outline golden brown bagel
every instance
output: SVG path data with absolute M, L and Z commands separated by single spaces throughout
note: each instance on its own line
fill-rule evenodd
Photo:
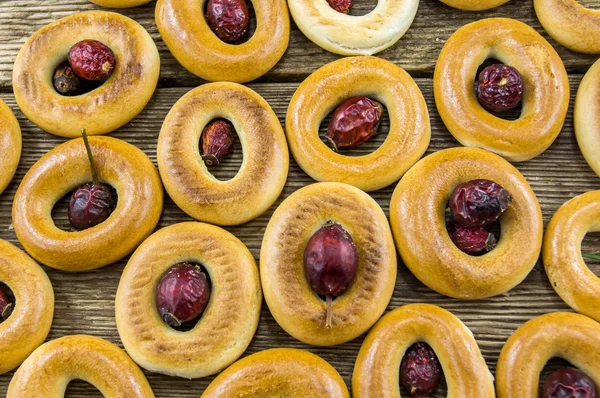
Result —
M 22 145 L 21 131 L 19 123 L 12 111 L 4 101 L 0 100 L 0 152 L 2 155 L 0 158 L 0 194 L 4 191 L 12 179 L 17 168 L 20 160 Z
M 100 11 L 78 13 L 58 20 L 40 29 L 28 39 L 17 56 L 13 71 L 13 88 L 16 100 L 23 113 L 35 124 L 47 132 L 64 137 L 79 137 L 81 128 L 85 127 L 89 135 L 105 134 L 113 131 L 131 120 L 143 109 L 150 99 L 156 87 L 160 70 L 160 61 L 158 51 L 151 37 L 141 25 L 131 19 L 116 13 Z M 70 97 L 59 94 L 53 87 L 52 77 L 57 66 L 66 59 L 70 48 L 79 41 L 87 39 L 98 40 L 106 45 L 114 52 L 117 61 L 113 73 L 101 87 L 84 94 Z
M 289 158 L 285 135 L 278 119 L 267 102 L 253 90 L 234 83 L 212 83 L 200 86 L 184 95 L 173 107 L 165 119 L 159 136 L 157 154 L 159 169 L 165 188 L 175 203 L 188 214 L 198 220 L 223 225 L 239 224 L 252 220 L 268 209 L 281 193 L 287 178 Z M 217 180 L 208 170 L 201 158 L 198 145 L 204 127 L 215 118 L 225 118 L 232 122 L 237 132 L 244 154 L 244 160 L 236 176 L 226 181 Z
M 284 200 L 274 213 L 267 226 L 261 247 L 260 260 L 261 281 L 266 302 L 274 318 L 283 329 L 294 337 L 308 344 L 327 346 L 341 344 L 357 337 L 371 327 L 380 317 L 390 300 L 394 289 L 397 269 L 396 256 L 393 240 L 385 214 L 372 198 L 358 189 L 346 184 L 336 183 L 317 183 L 299 189 Z M 319 228 L 329 220 L 339 223 L 352 237 L 358 250 L 358 269 L 356 277 L 348 290 L 334 300 L 332 306 L 332 326 L 328 329 L 325 324 L 326 304 L 309 286 L 305 277 L 303 261 L 304 250 L 309 239 Z
M 342 378 L 334 368 L 324 360 L 316 355 L 303 350 L 287 348 L 275 348 L 253 354 L 238 361 L 232 365 L 215 378 L 204 392 L 201 398 L 236 397 L 254 397 L 258 398 L 269 397 L 309 398 L 321 397 L 336 398 L 349 398 L 350 396 Z
M 512 161 L 525 161 L 538 155 L 549 147 L 561 131 L 569 104 L 569 84 L 567 74 L 561 59 L 551 45 L 531 27 L 519 21 L 503 18 L 491 18 L 468 24 L 460 28 L 448 39 L 439 56 L 434 73 L 434 92 L 437 108 L 444 123 L 450 132 L 462 145 L 483 148 L 503 156 Z M 479 104 L 473 87 L 478 67 L 488 58 L 495 58 L 517 69 L 521 75 L 524 84 L 521 116 L 516 120 L 506 120 L 489 113 Z
M 398 373 L 402 359 L 407 349 L 416 342 L 425 342 L 433 349 L 442 367 L 448 390 L 448 397 L 479 398 L 495 398 L 493 379 L 471 331 L 453 314 L 437 306 L 426 304 L 410 304 L 396 309 L 382 317 L 371 330 L 362 345 L 354 369 L 352 383 L 353 396 L 359 398 L 400 397 Z
M 173 55 L 187 70 L 208 81 L 229 81 L 243 83 L 256 79 L 269 71 L 280 59 L 288 47 L 290 32 L 290 24 L 286 0 L 253 0 L 252 4 L 256 16 L 257 28 L 253 35 L 245 43 L 232 45 L 224 42 L 213 33 L 204 16 L 204 10 L 207 0 L 158 0 L 156 8 L 156 23 L 162 38 Z
M 535 11 L 540 22 L 549 35 L 566 48 L 578 52 L 596 54 L 600 53 L 600 10 L 595 10 L 587 8 L 575 0 L 533 0 Z
M 136 7 L 147 3 L 152 0 L 90 0 L 91 2 L 105 7 L 118 8 L 127 8 Z
M 16 304 L 12 313 L 7 319 L 0 323 L 0 374 L 4 374 L 18 366 L 35 349 L 43 343 L 48 334 L 52 323 L 54 311 L 54 293 L 49 279 L 41 267 L 26 254 L 15 246 L 4 240 L 0 240 L 0 281 L 8 286 L 14 295 Z
M 189 378 L 203 377 L 218 372 L 239 358 L 248 346 L 257 328 L 262 300 L 258 269 L 250 251 L 235 236 L 216 226 L 194 222 L 174 224 L 160 230 L 148 238 L 134 253 L 123 272 L 116 297 L 116 323 L 125 349 L 139 365 L 151 371 Z M 209 303 L 197 324 L 191 331 L 181 332 L 173 329 L 163 321 L 156 307 L 156 289 L 163 274 L 174 265 L 183 262 L 202 263 L 210 276 L 212 291 Z
M 551 284 L 559 296 L 573 309 L 598 321 L 600 320 L 600 280 L 586 265 L 581 254 L 581 243 L 586 233 L 600 231 L 600 190 L 585 193 L 570 200 L 561 206 L 554 215 L 549 223 L 544 237 L 543 258 L 545 269 Z
M 107 398 L 150 398 L 155 397 L 146 378 L 142 372 L 123 350 L 111 343 L 100 338 L 84 335 L 73 335 L 64 337 L 45 343 L 33 352 L 21 366 L 12 378 L 8 389 L 7 398 L 63 398 L 68 383 L 75 379 L 80 379 L 88 382 L 94 386 Z
M 510 0 L 439 0 L 449 6 L 455 8 L 465 11 L 479 11 L 486 10 L 497 7 L 504 4 Z
M 401 68 L 388 61 L 374 57 L 353 57 L 338 60 L 326 65 L 313 73 L 300 85 L 292 99 L 287 112 L 286 123 L 286 133 L 293 156 L 302 169 L 314 179 L 318 181 L 330 181 L 347 183 L 366 191 L 373 191 L 389 185 L 400 178 L 425 152 L 429 144 L 431 134 L 429 116 L 424 98 L 414 80 Z M 386 139 L 380 148 L 365 156 L 353 157 L 334 152 L 319 138 L 318 129 L 323 119 L 342 102 L 352 97 L 365 95 L 386 105 L 391 121 L 390 130 Z
M 118 201 L 116 208 L 106 221 L 89 229 L 73 232 L 61 230 L 54 223 L 51 213 L 56 202 L 68 193 L 84 183 L 91 182 L 91 169 L 82 139 L 68 141 L 58 146 L 40 158 L 25 175 L 16 193 L 12 213 L 14 229 L 19 240 L 27 252 L 38 261 L 51 267 L 66 271 L 79 271 L 95 269 L 115 262 L 129 254 L 153 231 L 161 215 L 163 202 L 163 191 L 158 173 L 151 161 L 141 150 L 119 139 L 108 137 L 90 137 L 89 141 L 98 170 L 100 180 L 117 189 Z
M 541 209 L 534 193 L 525 179 L 516 168 L 500 157 L 484 150 L 473 148 L 452 148 L 436 152 L 424 158 L 408 171 L 394 191 L 390 204 L 390 220 L 397 247 L 403 261 L 414 275 L 423 283 L 437 292 L 454 298 L 471 299 L 485 298 L 506 292 L 521 282 L 534 266 L 540 254 L 543 228 Z M 448 234 L 445 221 L 445 211 L 449 198 L 456 186 L 474 179 L 487 179 L 498 183 L 512 194 L 513 199 L 507 210 L 499 219 L 502 234 L 497 246 L 490 252 L 481 256 L 468 255 L 455 246 Z
M 585 159 L 596 174 L 600 176 L 600 137 L 598 133 L 600 130 L 600 109 L 598 99 L 600 96 L 600 60 L 597 60 L 592 66 L 585 75 L 580 84 L 575 101 L 574 112 L 574 129 L 579 147 Z
M 548 360 L 554 357 L 561 357 L 579 368 L 594 380 L 596 386 L 600 385 L 600 324 L 582 315 L 560 312 L 542 315 L 527 322 L 513 333 L 504 346 L 499 357 L 496 373 L 496 392 L 498 398 L 538 398 L 538 393 L 540 373 Z

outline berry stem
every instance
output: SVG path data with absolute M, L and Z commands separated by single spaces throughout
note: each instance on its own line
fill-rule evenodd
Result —
M 326 328 L 331 328 L 332 324 L 332 295 L 326 295 L 326 325 L 325 323 Z
M 1 288 L 0 291 L 0 318 L 5 319 L 9 317 L 12 312 L 13 308 L 13 304 L 9 301 L 9 299 L 6 294 Z
M 600 260 L 600 256 L 599 255 L 584 253 L 586 254 L 582 254 L 582 257 L 590 259 L 599 260 Z
M 92 154 L 91 147 L 90 147 L 87 135 L 85 128 L 81 129 L 82 136 L 88 157 L 91 169 L 92 176 L 93 182 L 94 185 L 98 185 L 99 181 L 96 165 Z

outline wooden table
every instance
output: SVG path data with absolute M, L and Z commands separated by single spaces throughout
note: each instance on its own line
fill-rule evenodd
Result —
M 525 176 L 539 198 L 546 223 L 560 205 L 574 196 L 600 187 L 600 180 L 587 165 L 580 152 L 573 133 L 572 106 L 576 90 L 583 74 L 597 57 L 572 53 L 550 39 L 536 19 L 531 0 L 514 0 L 494 10 L 472 13 L 452 9 L 435 0 L 421 0 L 416 19 L 406 35 L 391 48 L 379 54 L 409 71 L 423 92 L 431 114 L 432 138 L 428 153 L 459 145 L 444 127 L 434 105 L 432 89 L 432 74 L 439 51 L 451 33 L 464 24 L 486 17 L 513 17 L 531 25 L 552 43 L 562 58 L 570 75 L 571 89 L 571 104 L 564 128 L 557 140 L 546 152 L 534 159 L 516 165 Z M 542 266 L 539 262 L 524 282 L 504 295 L 481 301 L 459 301 L 442 296 L 425 287 L 400 262 L 395 292 L 387 310 L 409 303 L 422 302 L 440 305 L 456 314 L 473 332 L 491 370 L 495 370 L 498 354 L 509 335 L 528 319 L 547 312 L 570 310 L 555 293 L 548 282 Z M 39 28 L 59 18 L 75 12 L 102 8 L 83 0 L 0 0 L 0 95 L 16 113 L 23 131 L 23 152 L 19 168 L 10 186 L 0 197 L 0 237 L 18 244 L 11 223 L 11 206 L 15 191 L 27 170 L 45 153 L 65 140 L 51 135 L 34 126 L 19 110 L 12 94 L 11 75 L 14 58 L 26 39 Z M 74 334 L 89 334 L 104 338 L 121 346 L 114 319 L 114 299 L 120 276 L 127 259 L 93 272 L 70 274 L 44 267 L 53 284 L 56 298 L 55 317 L 48 339 Z M 156 162 L 156 143 L 161 124 L 172 105 L 185 93 L 203 82 L 179 65 L 160 38 L 154 20 L 154 1 L 143 7 L 119 11 L 138 21 L 151 33 L 159 48 L 162 60 L 161 79 L 153 99 L 139 116 L 112 134 L 141 148 Z M 284 124 L 288 103 L 299 83 L 317 68 L 340 57 L 324 51 L 311 42 L 293 25 L 289 49 L 279 64 L 268 74 L 249 86 L 265 97 Z M 335 366 L 350 388 L 354 362 L 363 337 L 337 347 L 315 348 L 299 342 L 279 328 L 264 303 L 258 330 L 246 354 L 274 347 L 294 347 L 306 349 L 321 356 Z M 248 246 L 257 260 L 264 228 L 274 210 L 281 200 L 297 189 L 313 182 L 291 159 L 288 181 L 281 197 L 271 209 L 255 220 L 241 226 L 227 228 Z M 187 380 L 145 372 L 157 397 L 198 397 L 212 379 Z M 191 219 L 167 197 L 159 227 Z M 75 397 L 101 396 L 95 388 L 81 380 L 70 383 L 66 396 Z M 222 178 L 232 178 L 242 161 L 238 150 L 215 175 Z M 393 186 L 371 193 L 387 214 Z M 386 121 L 377 139 L 354 151 L 358 153 L 372 150 L 382 142 L 389 125 Z M 593 252 L 600 241 L 600 235 L 589 234 L 584 241 L 583 252 Z M 358 0 L 354 14 L 363 14 L 374 8 L 377 0 Z M 60 202 L 54 214 L 57 225 L 66 225 L 65 204 Z M 0 376 L 0 394 L 5 394 L 13 372 Z M 600 0 L 588 0 L 583 5 L 600 8 Z M 600 264 L 589 263 L 593 271 L 600 272 Z M 446 396 L 442 387 L 436 396 Z

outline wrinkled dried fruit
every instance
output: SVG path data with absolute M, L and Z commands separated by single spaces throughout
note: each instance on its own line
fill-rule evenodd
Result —
M 111 49 L 99 41 L 93 40 L 84 40 L 75 44 L 69 51 L 68 58 L 70 64 L 75 74 L 84 79 L 92 81 L 99 81 L 108 78 L 112 73 L 114 69 L 116 61 L 114 54 Z
M 341 13 L 348 14 L 352 6 L 353 5 L 352 0 L 327 0 L 327 1 L 331 8 Z
M 489 111 L 496 112 L 500 112 L 512 109 L 516 107 L 522 99 L 523 89 L 523 85 L 521 77 L 518 71 L 514 68 L 510 66 L 501 64 L 495 64 L 487 67 L 479 74 L 479 78 L 477 84 L 477 97 L 480 104 Z
M 68 209 L 68 218 L 72 226 L 77 230 L 84 230 L 100 224 L 107 219 L 116 207 L 115 194 L 111 186 L 103 183 L 87 183 L 75 190 L 71 196 Z
M 210 298 L 210 289 L 206 275 L 199 266 L 189 263 L 178 263 L 171 267 L 161 278 L 158 285 L 156 293 L 156 301 L 158 310 L 164 322 L 173 327 L 178 327 L 184 322 L 192 320 L 200 315 L 204 310 Z
M 542 398 L 597 398 L 597 393 L 594 381 L 588 375 L 574 368 L 562 368 L 553 372 L 547 377 L 542 389 Z
M 459 249 L 468 254 L 476 254 L 491 251 L 496 245 L 496 240 L 493 234 L 489 232 L 482 227 L 467 227 L 459 223 L 453 222 L 448 225 L 448 232 L 450 237 L 453 242 Z
M 353 147 L 358 146 L 364 143 L 370 138 L 376 134 L 383 112 L 383 105 L 366 97 L 355 97 L 345 101 L 336 109 L 328 127 L 327 138 L 331 144 L 334 150 L 345 147 Z
M 245 0 L 209 0 L 207 6 L 206 18 L 209 26 L 214 33 L 223 41 L 227 43 L 235 43 L 241 40 L 247 34 L 249 23 L 249 12 Z
M 209 123 L 204 129 L 201 138 L 201 154 L 203 159 L 207 166 L 219 165 L 221 160 L 232 151 L 234 139 L 234 129 L 232 124 L 225 120 L 218 119 Z
M 4 289 L 0 287 L 0 319 L 7 319 L 10 315 L 12 312 L 13 308 L 13 304 L 7 295 Z
M 427 395 L 437 388 L 440 379 L 441 371 L 441 367 L 435 354 L 429 345 L 423 342 L 419 342 L 409 347 L 402 360 L 400 370 L 400 380 L 403 386 L 410 392 L 412 397 L 419 397 Z
M 84 90 L 84 85 L 80 78 L 76 76 L 68 62 L 63 62 L 65 63 L 60 64 L 55 71 L 53 78 L 53 85 L 56 91 L 60 94 L 67 96 L 74 96 L 82 94 Z
M 482 179 L 478 179 L 461 184 L 457 186 L 450 197 L 449 203 L 452 215 L 455 221 L 469 227 L 483 226 L 495 222 L 507 208 L 512 199 L 511 194 L 501 186 L 493 181 Z

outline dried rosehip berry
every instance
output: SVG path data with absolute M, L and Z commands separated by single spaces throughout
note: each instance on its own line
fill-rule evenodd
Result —
M 160 279 L 156 292 L 156 301 L 158 310 L 164 322 L 173 327 L 178 327 L 183 323 L 191 320 L 199 316 L 204 310 L 210 298 L 210 289 L 206 275 L 199 266 L 188 263 L 179 263 L 172 266 Z
M 448 232 L 450 237 L 453 242 L 459 249 L 468 254 L 476 254 L 491 251 L 496 245 L 496 240 L 493 234 L 489 232 L 482 227 L 467 227 L 459 223 L 453 222 L 448 225 Z
M 209 26 L 214 33 L 223 41 L 227 43 L 234 43 L 239 41 L 247 34 L 249 23 L 249 12 L 245 0 L 209 0 L 207 6 L 206 18 Z
M 546 379 L 542 389 L 542 398 L 597 398 L 597 393 L 594 381 L 587 375 L 577 369 L 571 368 L 562 368 L 551 373 Z
M 232 124 L 226 120 L 218 119 L 208 124 L 203 130 L 201 138 L 201 153 L 203 161 L 209 166 L 218 165 L 222 159 L 232 151 L 234 139 L 234 129 Z
M 480 104 L 489 111 L 496 112 L 500 112 L 512 109 L 516 107 L 522 99 L 523 89 L 523 85 L 521 77 L 518 71 L 514 68 L 510 66 L 501 64 L 495 64 L 487 67 L 480 72 L 477 87 L 477 97 Z
M 410 392 L 411 396 L 423 396 L 430 393 L 437 388 L 440 379 L 441 371 L 441 367 L 437 358 L 430 346 L 423 342 L 419 342 L 409 347 L 402 360 L 400 370 L 400 380 L 403 386 Z
M 358 146 L 364 143 L 376 133 L 383 113 L 383 105 L 366 97 L 355 97 L 347 100 L 337 107 L 329 124 L 327 134 L 327 138 L 335 151 L 343 147 L 353 147 Z
M 111 49 L 99 41 L 93 40 L 83 40 L 72 46 L 69 52 L 68 57 L 69 62 L 75 74 L 84 79 L 92 81 L 99 81 L 108 78 L 113 72 L 116 62 L 115 56 Z
M 482 179 L 477 179 L 458 185 L 455 189 L 450 197 L 449 203 L 452 215 L 455 221 L 469 227 L 473 227 L 486 225 L 496 221 L 507 208 L 512 199 L 511 194 L 501 186 L 493 181 Z
M 0 319 L 7 319 L 10 315 L 12 312 L 13 308 L 13 304 L 7 295 L 3 288 L 0 288 Z
M 327 1 L 331 8 L 341 13 L 348 14 L 352 6 L 353 5 L 352 0 L 327 0 Z
M 67 96 L 74 96 L 82 94 L 84 90 L 84 85 L 80 78 L 76 76 L 68 62 L 63 62 L 65 63 L 60 64 L 55 71 L 53 78 L 53 85 L 56 91 L 60 94 Z

